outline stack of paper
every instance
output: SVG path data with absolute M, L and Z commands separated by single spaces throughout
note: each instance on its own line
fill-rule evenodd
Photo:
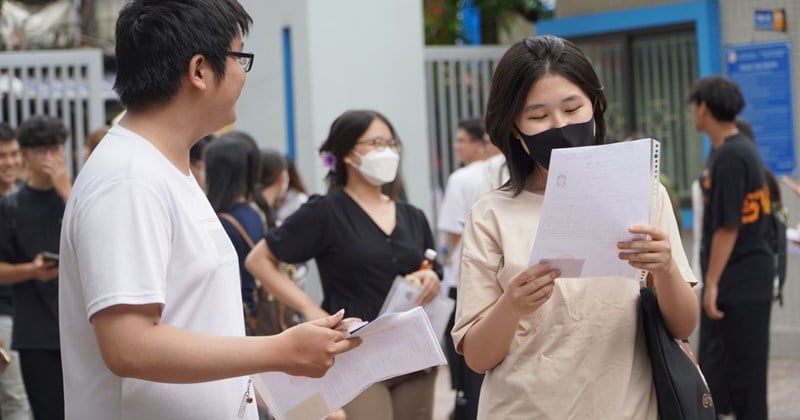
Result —
M 406 280 L 403 276 L 397 276 L 384 302 L 380 311 L 380 315 L 395 312 L 403 312 L 418 306 L 418 299 L 422 292 L 422 289 Z M 455 301 L 449 297 L 437 295 L 433 300 L 423 306 L 437 338 L 440 339 L 447 333 L 446 328 L 451 315 L 455 306 Z
M 298 420 L 321 419 L 334 410 L 345 405 L 369 386 L 383 380 L 447 363 L 429 320 L 420 306 L 405 312 L 384 314 L 350 334 L 354 337 L 361 337 L 363 341 L 357 348 L 337 356 L 334 365 L 323 378 L 298 377 L 278 372 L 262 373 L 254 376 L 254 384 L 266 401 L 271 413 L 279 420 Z

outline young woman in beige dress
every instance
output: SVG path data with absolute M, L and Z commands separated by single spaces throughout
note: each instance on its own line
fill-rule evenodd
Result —
M 657 419 L 657 406 L 649 360 L 638 319 L 639 282 L 631 278 L 562 278 L 558 270 L 541 263 L 528 267 L 528 259 L 536 234 L 544 196 L 551 149 L 604 143 L 606 100 L 599 80 L 587 58 L 570 42 L 550 35 L 528 38 L 510 47 L 496 68 L 487 107 L 486 124 L 493 143 L 504 152 L 512 178 L 504 187 L 483 196 L 472 208 L 464 231 L 455 327 L 452 332 L 454 343 L 474 371 L 486 374 L 479 405 L 478 419 Z M 619 258 L 652 274 L 658 293 L 659 308 L 668 330 L 677 338 L 687 338 L 696 326 L 699 306 L 690 285 L 695 280 L 681 245 L 678 229 L 666 191 L 661 187 L 652 226 L 632 226 L 629 231 L 651 239 L 618 243 Z M 586 209 L 586 217 L 591 217 L 593 209 Z

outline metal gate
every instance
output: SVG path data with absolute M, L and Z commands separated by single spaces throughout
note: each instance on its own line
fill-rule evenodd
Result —
M 14 128 L 29 117 L 37 115 L 47 115 L 60 118 L 67 128 L 69 134 L 66 145 L 69 157 L 67 164 L 71 175 L 82 163 L 82 148 L 86 134 L 102 126 L 105 120 L 104 113 L 104 99 L 102 90 L 103 72 L 101 50 L 55 50 L 51 51 L 0 52 L 0 117 Z
M 447 47 L 425 47 L 426 101 L 427 105 L 429 141 L 431 150 L 433 173 L 433 185 L 439 189 L 443 188 L 449 174 L 459 166 L 452 152 L 453 141 L 459 120 L 474 117 L 483 117 L 490 88 L 491 78 L 497 63 L 508 47 L 500 46 Z
M 662 173 L 671 180 L 681 198 L 688 197 L 689 186 L 702 168 L 703 160 L 701 136 L 695 131 L 685 98 L 698 73 L 696 36 L 692 29 L 681 29 L 652 34 L 625 34 L 593 39 L 581 39 L 576 42 L 592 62 L 605 89 L 609 104 L 606 116 L 611 140 L 620 140 L 635 134 L 656 138 L 662 143 Z

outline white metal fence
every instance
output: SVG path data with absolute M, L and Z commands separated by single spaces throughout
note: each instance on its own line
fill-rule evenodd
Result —
M 39 115 L 47 115 L 59 118 L 63 121 L 70 134 L 67 140 L 68 160 L 68 168 L 71 174 L 82 164 L 82 148 L 86 134 L 100 127 L 104 122 L 104 98 L 102 90 L 103 70 L 101 50 L 53 50 L 49 51 L 0 52 L 0 118 L 15 128 L 28 117 Z
M 497 63 L 507 48 L 503 46 L 438 46 L 425 48 L 425 62 L 427 107 L 434 175 L 434 185 L 443 187 L 448 175 L 459 166 L 452 152 L 452 145 L 459 120 L 474 117 L 483 117 L 491 82 L 491 78 Z

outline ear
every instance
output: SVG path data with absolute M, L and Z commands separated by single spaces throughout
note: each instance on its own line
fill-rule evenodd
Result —
M 350 159 L 350 154 L 346 155 L 342 158 L 342 162 L 346 165 L 349 165 L 353 163 L 351 157 Z
M 360 160 L 354 153 L 350 152 L 342 158 L 342 162 L 347 165 L 358 165 L 361 163 Z
M 214 74 L 209 64 L 209 61 L 202 55 L 196 54 L 190 58 L 188 69 L 188 80 L 191 85 L 198 89 L 203 90 L 207 89 L 210 85 L 210 80 L 212 80 Z
M 699 101 L 695 107 L 698 114 L 701 117 L 708 113 L 708 109 L 707 104 L 703 101 Z

